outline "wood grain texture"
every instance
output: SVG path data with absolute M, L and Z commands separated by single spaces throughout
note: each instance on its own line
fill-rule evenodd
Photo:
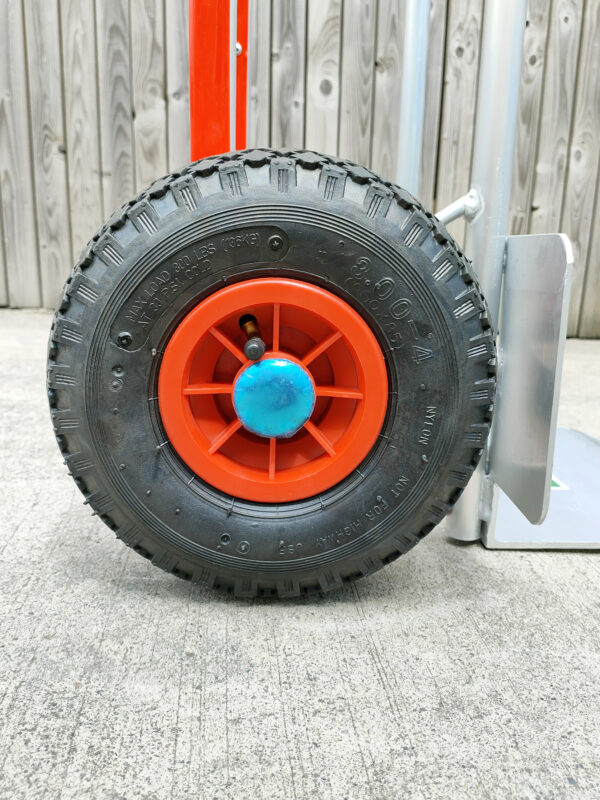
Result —
M 0 27 L 2 42 L 0 49 L 0 204 L 5 274 L 3 278 L 2 301 L 12 306 L 39 306 L 41 302 L 30 140 L 25 51 L 22 9 L 19 3 L 1 2 L 0 7 Z
M 67 188 L 66 150 L 64 129 L 59 19 L 57 2 L 38 3 L 34 0 L 25 0 L 24 4 L 28 66 L 30 119 L 34 168 L 34 179 L 40 267 L 42 305 L 53 308 L 60 298 L 63 286 L 73 264 L 70 227 L 70 211 Z
M 100 129 L 101 135 L 101 158 L 104 212 L 105 217 L 133 196 L 135 186 L 132 121 L 132 108 L 128 0 L 96 0 L 97 41 Z
M 370 164 L 373 99 L 377 5 L 375 0 L 344 0 L 343 7 L 340 102 L 339 117 L 339 136 L 338 151 L 341 156 L 365 165 Z
M 248 76 L 247 143 L 249 147 L 269 146 L 271 137 L 271 26 L 271 0 L 250 0 L 249 7 L 249 29 Z
M 75 258 L 102 223 L 103 219 L 97 86 L 96 77 L 94 0 L 60 0 L 61 36 L 62 41 L 66 139 L 71 219 L 71 237 L 73 254 Z
M 173 171 L 185 165 L 190 159 L 189 85 L 189 41 L 188 10 L 189 0 L 170 0 L 166 3 L 165 28 L 167 107 L 167 151 L 168 170 Z
M 529 229 L 531 233 L 541 233 L 557 231 L 559 227 L 563 195 L 574 98 L 583 5 L 583 0 L 554 0 L 551 12 L 541 113 L 538 151 L 532 196 L 532 205 Z
M 140 191 L 167 172 L 166 82 L 164 46 L 164 15 L 163 0 L 130 0 L 130 13 L 133 119 L 136 190 Z
M 402 64 L 405 12 L 405 4 L 398 0 L 380 0 L 378 13 L 377 30 L 375 85 L 375 95 L 373 115 L 373 126 L 370 161 L 372 169 L 388 180 L 393 180 L 396 168 L 399 128 L 399 116 L 401 101 Z
M 590 243 L 587 255 L 587 268 L 583 277 L 578 328 L 572 335 L 577 335 L 583 338 L 600 338 L 600 201 L 600 171 L 597 178 L 595 210 L 591 226 Z
M 482 0 L 450 0 L 448 14 L 445 73 L 437 178 L 437 209 L 442 208 L 466 192 L 469 187 L 477 89 L 480 37 L 482 21 Z M 461 245 L 464 239 L 465 222 L 461 219 L 448 225 L 448 229 Z
M 271 77 L 272 85 L 271 144 L 275 147 L 304 147 L 305 48 L 306 42 L 306 0 L 275 0 L 272 9 L 272 28 L 273 44 Z
M 8 278 L 6 270 L 6 265 L 4 247 L 4 240 L 2 220 L 2 207 L 1 184 L 0 182 L 0 306 L 4 307 L 8 305 L 9 301 L 8 286 Z M 1 111 L 0 113 L 0 121 L 1 119 Z
M 598 79 L 600 72 L 600 0 L 587 0 L 583 22 L 573 126 L 568 159 L 568 168 L 561 222 L 561 227 L 568 231 L 572 242 L 575 266 L 572 283 L 568 334 L 589 336 L 591 330 L 598 329 L 600 322 L 598 315 L 598 291 L 600 283 L 597 278 L 598 269 L 597 246 L 588 255 L 598 180 L 600 148 L 600 86 Z
M 427 56 L 427 68 L 424 115 L 422 158 L 420 180 L 420 201 L 429 208 L 434 208 L 434 201 L 442 94 L 443 84 L 446 26 L 446 0 L 431 0 L 430 5 L 429 34 Z
M 527 26 L 524 34 L 523 53 L 519 97 L 519 108 L 516 132 L 508 231 L 513 234 L 524 234 L 528 231 L 533 181 L 535 168 L 538 138 L 540 109 L 542 94 L 546 45 L 549 24 L 550 10 L 547 0 L 528 0 Z
M 188 0 L 0 0 L 0 305 L 53 305 L 73 258 L 107 215 L 155 178 L 186 163 L 189 159 Z M 248 146 L 310 147 L 342 156 L 374 168 L 388 178 L 394 175 L 399 120 L 405 3 L 400 0 L 250 0 L 248 114 Z M 599 0 L 529 0 L 509 225 L 513 234 L 563 230 L 573 241 L 576 264 L 568 334 L 598 335 L 600 235 L 597 231 L 599 213 L 600 121 L 598 78 L 600 71 Z M 421 198 L 427 207 L 441 208 L 469 188 L 483 0 L 425 0 L 430 8 Z M 460 242 L 463 238 L 464 221 L 448 226 Z
M 307 55 L 305 146 L 323 153 L 336 155 L 338 146 L 338 118 L 339 96 L 341 19 L 341 0 L 308 0 Z

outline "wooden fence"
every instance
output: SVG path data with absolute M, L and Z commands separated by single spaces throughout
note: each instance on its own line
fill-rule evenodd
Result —
M 150 182 L 188 160 L 187 0 L 0 0 L 0 305 L 53 307 L 75 256 L 111 211 Z M 357 160 L 389 178 L 394 175 L 399 119 L 404 5 L 402 0 L 251 0 L 249 145 L 311 148 Z M 569 328 L 570 335 L 600 337 L 600 206 L 598 202 L 600 137 L 600 0 L 530 0 L 524 48 L 519 119 L 511 208 L 512 233 L 564 231 L 572 238 L 576 260 Z M 439 209 L 468 189 L 480 52 L 480 37 L 484 0 L 431 0 L 421 198 L 427 206 Z M 449 226 L 459 241 L 464 237 L 464 221 Z

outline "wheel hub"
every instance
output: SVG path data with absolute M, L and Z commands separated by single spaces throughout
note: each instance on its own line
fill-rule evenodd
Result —
M 302 428 L 311 416 L 315 405 L 316 397 L 314 383 L 309 373 L 302 365 L 287 358 L 265 358 L 242 369 L 235 380 L 233 390 L 233 404 L 237 415 L 245 429 L 261 437 L 289 438 Z
M 245 280 L 222 289 L 207 297 L 183 319 L 167 344 L 159 372 L 158 393 L 161 418 L 171 444 L 183 461 L 204 481 L 231 496 L 258 502 L 288 502 L 321 494 L 351 474 L 374 446 L 384 420 L 388 399 L 387 373 L 383 354 L 372 331 L 360 315 L 336 295 L 307 282 L 282 278 L 259 278 Z M 263 357 L 253 362 L 245 351 L 249 333 L 266 348 Z

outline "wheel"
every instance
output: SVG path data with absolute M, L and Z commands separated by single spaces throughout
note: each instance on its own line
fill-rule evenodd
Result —
M 409 194 L 359 166 L 312 153 L 254 150 L 205 159 L 157 182 L 115 214 L 88 245 L 69 278 L 50 334 L 48 380 L 52 422 L 69 470 L 93 509 L 127 545 L 173 574 L 230 590 L 240 597 L 267 593 L 293 597 L 307 591 L 334 589 L 349 579 L 368 574 L 410 549 L 446 515 L 468 481 L 486 440 L 494 392 L 494 346 L 485 306 L 468 263 L 442 225 Z

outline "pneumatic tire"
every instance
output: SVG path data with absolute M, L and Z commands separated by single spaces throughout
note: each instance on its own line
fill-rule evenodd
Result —
M 370 573 L 409 550 L 446 516 L 470 478 L 487 438 L 494 391 L 494 345 L 485 305 L 467 260 L 442 225 L 408 193 L 354 164 L 313 153 L 252 150 L 202 160 L 157 182 L 113 215 L 86 248 L 68 280 L 52 326 L 49 349 L 48 384 L 53 425 L 68 468 L 92 508 L 123 542 L 167 571 L 248 597 L 270 594 L 293 597 L 307 591 L 335 589 L 347 580 Z M 356 434 L 338 434 L 348 452 L 333 471 L 326 459 L 343 446 L 313 430 L 312 451 L 303 445 L 294 456 L 294 438 L 276 444 L 307 468 L 288 491 L 285 470 L 275 471 L 274 445 L 263 477 L 253 489 L 254 454 L 269 453 L 268 443 L 231 421 L 234 411 L 228 399 L 182 401 L 165 365 L 185 326 L 201 325 L 218 295 L 231 303 L 232 321 L 240 311 L 233 300 L 247 284 L 257 291 L 299 290 L 297 308 L 287 319 L 289 358 L 300 363 L 329 323 L 325 311 L 317 322 L 302 313 L 302 291 L 342 311 L 338 326 L 339 370 L 359 375 L 356 389 L 316 404 L 316 428 L 339 406 L 340 426 L 355 417 L 369 394 L 376 410 L 364 415 Z M 171 400 L 182 407 L 182 422 L 214 430 L 232 424 L 233 437 L 220 453 L 216 433 L 197 462 L 186 441 L 185 430 L 171 419 Z M 198 371 L 222 338 L 231 351 L 219 364 L 244 347 L 244 334 L 225 322 L 197 357 Z M 381 394 L 368 380 L 367 351 L 382 359 Z M 310 458 L 325 466 L 318 481 L 311 478 Z M 345 329 L 345 318 L 365 327 L 363 337 Z M 320 366 L 323 375 L 336 375 L 335 357 Z M 237 482 L 236 441 L 241 451 L 239 474 L 250 477 Z M 368 339 L 372 351 L 360 349 Z M 311 457 L 320 442 L 324 450 Z

